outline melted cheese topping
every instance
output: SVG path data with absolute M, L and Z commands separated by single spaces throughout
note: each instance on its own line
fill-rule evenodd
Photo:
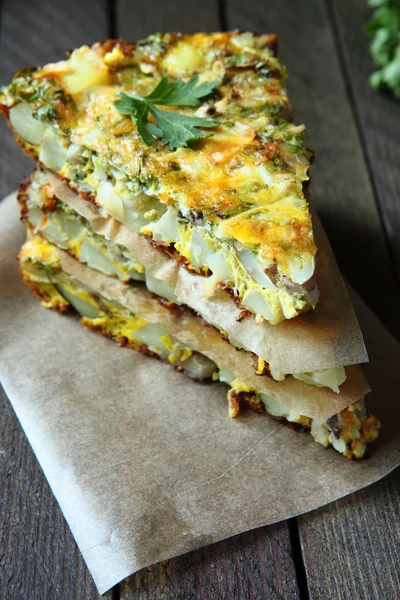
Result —
M 314 273 L 316 248 L 313 239 L 311 219 L 303 192 L 303 182 L 307 180 L 308 163 L 302 142 L 303 129 L 285 120 L 290 108 L 285 89 L 285 69 L 271 51 L 276 36 L 228 33 L 186 35 L 178 34 L 155 35 L 135 45 L 112 41 L 76 49 L 68 60 L 48 65 L 29 74 L 20 74 L 0 97 L 0 102 L 9 109 L 10 121 L 16 132 L 49 168 L 70 178 L 78 187 L 98 193 L 98 200 L 110 214 L 121 220 L 128 211 L 131 222 L 135 221 L 134 208 L 129 208 L 130 198 L 141 193 L 150 194 L 163 204 L 201 223 L 214 237 L 234 245 L 238 251 L 247 250 L 259 258 L 264 270 L 274 269 L 278 288 L 284 288 L 288 281 L 302 286 Z M 159 141 L 152 147 L 147 147 L 141 139 L 132 120 L 118 112 L 114 106 L 116 96 L 120 91 L 144 95 L 152 91 L 164 73 L 171 79 L 185 80 L 197 73 L 202 81 L 219 81 L 217 89 L 200 107 L 167 107 L 174 112 L 206 116 L 215 120 L 217 126 L 209 137 L 173 152 Z M 315 305 L 316 297 L 297 287 L 291 294 L 295 300 L 291 305 L 287 290 L 284 298 L 275 299 L 265 312 L 271 322 L 293 317 Z

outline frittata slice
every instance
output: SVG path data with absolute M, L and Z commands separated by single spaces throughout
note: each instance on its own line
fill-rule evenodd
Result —
M 36 170 L 21 183 L 18 196 L 22 219 L 26 225 L 30 235 L 40 234 L 44 239 L 64 250 L 84 264 L 106 275 L 116 277 L 125 283 L 143 281 L 149 291 L 166 301 L 176 305 L 180 303 L 173 290 L 166 282 L 160 280 L 141 264 L 132 250 L 114 242 L 105 236 L 96 234 L 85 219 L 58 197 L 47 170 Z M 329 388 L 338 393 L 342 384 L 346 381 L 346 372 L 343 366 L 304 373 L 293 373 L 292 376 L 312 385 Z M 271 376 L 278 381 L 285 380 L 285 375 L 260 357 L 255 357 L 254 368 L 259 375 Z M 237 347 L 244 347 L 232 338 L 222 329 L 217 329 Z M 206 317 L 202 316 L 203 320 L 207 321 Z M 217 327 L 214 321 L 212 326 Z
M 195 379 L 226 382 L 230 388 L 228 392 L 229 415 L 236 418 L 242 406 L 249 406 L 258 413 L 272 416 L 284 422 L 300 425 L 301 429 L 309 431 L 316 442 L 326 447 L 331 445 L 336 450 L 349 458 L 363 458 L 368 443 L 377 439 L 380 424 L 374 416 L 366 414 L 363 400 L 352 404 L 322 423 L 312 418 L 289 409 L 276 399 L 250 386 L 225 369 L 220 367 L 209 358 L 176 340 L 159 324 L 148 322 L 117 303 L 95 293 L 77 280 L 72 278 L 61 268 L 56 247 L 43 240 L 39 235 L 27 240 L 19 256 L 21 273 L 26 284 L 36 296 L 40 298 L 44 306 L 64 312 L 72 306 L 81 317 L 81 322 L 91 329 L 115 340 L 118 344 L 129 347 L 172 364 L 179 371 Z
M 318 297 L 315 273 L 316 248 L 313 237 L 312 223 L 302 184 L 308 180 L 308 155 L 303 142 L 304 126 L 291 123 L 291 110 L 285 89 L 286 71 L 274 54 L 276 36 L 234 32 L 206 34 L 156 34 L 136 44 L 113 40 L 77 49 L 64 61 L 21 71 L 0 95 L 0 105 L 24 150 L 60 176 L 68 179 L 87 199 L 97 203 L 108 214 L 127 224 L 167 252 L 175 254 L 188 268 L 204 275 L 203 295 L 210 296 L 220 286 L 226 289 L 235 301 L 262 320 L 275 324 L 315 307 Z

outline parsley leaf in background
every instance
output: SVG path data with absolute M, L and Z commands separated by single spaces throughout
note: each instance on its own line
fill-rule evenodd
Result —
M 163 143 L 168 144 L 173 150 L 186 145 L 188 141 L 204 138 L 207 134 L 197 128 L 214 128 L 219 124 L 207 118 L 193 117 L 157 108 L 156 105 L 169 106 L 200 106 L 200 99 L 210 94 L 217 85 L 218 81 L 199 83 L 197 74 L 186 83 L 181 81 L 169 82 L 164 76 L 159 82 L 154 90 L 146 96 L 131 95 L 121 92 L 114 104 L 120 114 L 129 115 L 136 124 L 139 135 L 148 146 L 152 146 L 157 139 L 161 139 Z M 153 116 L 156 126 L 148 120 L 149 113 Z
M 390 90 L 396 98 L 400 98 L 400 0 L 369 0 L 369 5 L 375 8 L 372 19 L 365 28 L 368 35 L 372 37 L 371 52 L 375 63 L 380 69 L 374 72 L 370 77 L 371 86 L 375 89 L 380 90 Z

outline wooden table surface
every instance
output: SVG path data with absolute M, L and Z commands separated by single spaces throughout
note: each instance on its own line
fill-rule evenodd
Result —
M 398 309 L 400 254 L 400 103 L 370 90 L 367 79 L 372 67 L 362 27 L 370 16 L 366 0 L 169 0 L 3 0 L 0 4 L 0 83 L 6 83 L 19 68 L 62 59 L 65 50 L 102 39 L 121 36 L 133 41 L 155 31 L 241 29 L 279 33 L 279 54 L 289 69 L 289 92 L 298 121 L 307 124 L 307 145 L 317 152 L 312 174 L 311 193 L 330 238 L 342 272 L 393 333 L 400 339 Z M 140 571 L 106 594 L 106 599 L 269 599 L 361 600 L 366 599 L 397 600 L 400 596 L 400 469 L 384 480 L 356 494 L 301 517 L 252 531 Z M 98 598 L 97 591 L 58 506 L 9 403 L 3 393 L 0 420 L 0 599 L 81 600 Z M 22 154 L 3 121 L 0 130 L 0 198 L 15 189 L 21 177 L 32 169 L 32 162 Z

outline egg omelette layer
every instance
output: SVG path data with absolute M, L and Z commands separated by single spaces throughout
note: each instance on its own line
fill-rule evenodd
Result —
M 18 196 L 22 218 L 31 236 L 39 233 L 45 240 L 66 251 L 77 260 L 106 275 L 119 278 L 123 282 L 132 284 L 136 281 L 144 282 L 148 290 L 175 307 L 180 304 L 171 286 L 155 277 L 150 270 L 143 267 L 132 251 L 93 231 L 86 220 L 58 197 L 46 170 L 36 170 L 21 183 Z M 343 366 L 313 372 L 293 373 L 292 376 L 314 386 L 331 388 L 335 393 L 340 393 L 340 387 L 346 380 L 346 370 Z M 254 369 L 258 375 L 271 377 L 278 381 L 285 380 L 285 375 L 260 357 L 254 355 Z M 222 329 L 218 328 L 224 338 L 228 338 L 231 344 L 239 348 L 243 347 L 239 342 L 233 339 Z M 201 315 L 202 319 L 207 321 L 206 317 Z M 215 323 L 207 323 L 216 327 Z
M 34 236 L 25 243 L 19 255 L 20 268 L 24 281 L 45 307 L 64 312 L 71 307 L 81 316 L 81 322 L 91 329 L 113 339 L 121 345 L 127 346 L 170 363 L 178 370 L 195 379 L 226 382 L 230 388 L 228 392 L 229 415 L 236 418 L 241 407 L 247 405 L 257 412 L 270 415 L 285 422 L 296 424 L 309 431 L 316 442 L 326 447 L 331 446 L 348 458 L 363 458 L 368 443 L 376 439 L 380 425 L 374 416 L 366 415 L 363 401 L 356 402 L 324 422 L 320 422 L 290 410 L 275 399 L 251 388 L 227 371 L 218 367 L 212 360 L 185 346 L 174 338 L 160 325 L 147 322 L 119 304 L 92 292 L 85 286 L 62 271 L 56 248 L 39 236 Z
M 285 88 L 286 71 L 274 53 L 276 36 L 234 32 L 207 34 L 157 34 L 135 44 L 112 40 L 75 49 L 66 60 L 40 67 L 22 70 L 0 94 L 0 106 L 25 151 L 71 184 L 90 200 L 103 207 L 105 212 L 139 230 L 156 244 L 184 260 L 189 268 L 206 275 L 204 294 L 211 294 L 220 284 L 229 291 L 235 300 L 261 320 L 277 323 L 315 307 L 318 297 L 315 274 L 316 247 L 314 243 L 311 218 L 303 190 L 309 162 L 303 141 L 304 126 L 291 123 L 291 111 Z M 197 74 L 199 83 L 216 82 L 214 89 L 198 106 L 167 106 L 167 110 L 183 115 L 211 120 L 213 125 L 202 132 L 207 136 L 173 150 L 158 137 L 150 147 L 142 139 L 134 119 L 118 111 L 114 103 L 120 93 L 144 97 L 151 93 L 164 76 L 169 81 L 186 83 Z

